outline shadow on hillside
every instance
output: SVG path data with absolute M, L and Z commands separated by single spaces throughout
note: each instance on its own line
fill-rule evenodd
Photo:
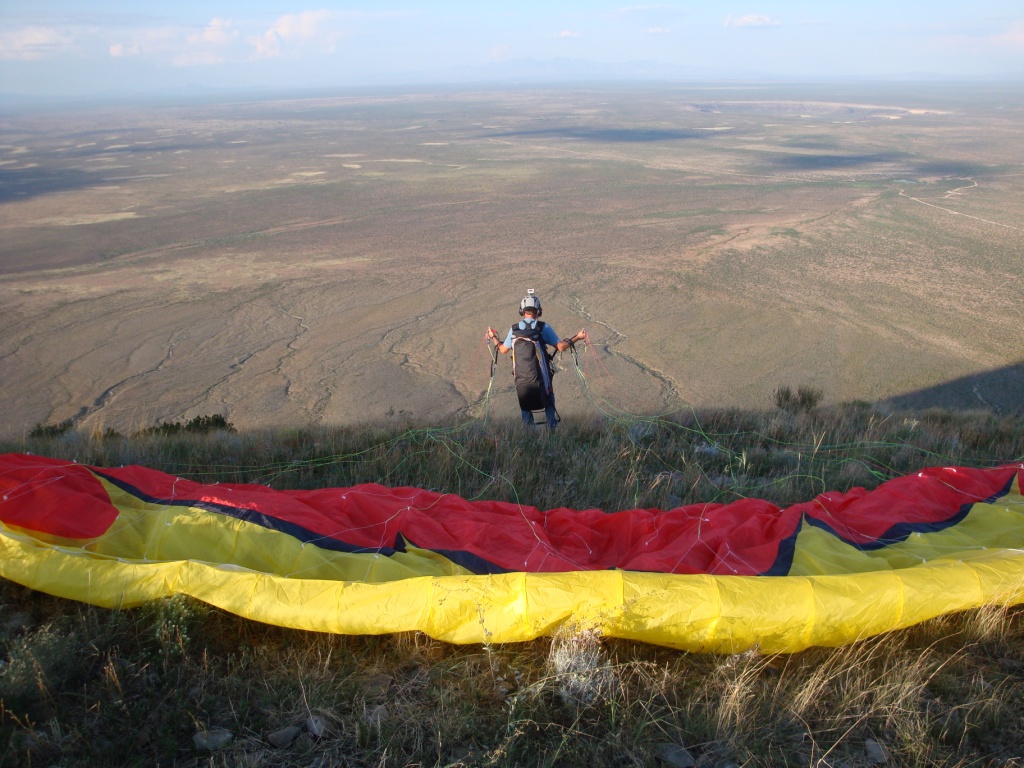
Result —
M 120 177 L 129 176 L 140 172 L 127 167 L 107 168 L 99 167 L 90 171 L 72 167 L 56 167 L 47 164 L 47 159 L 39 155 L 27 155 L 22 157 L 26 167 L 14 168 L 0 168 L 0 203 L 29 199 L 53 193 L 79 190 L 117 182 Z M 113 158 L 141 154 L 155 157 L 165 153 L 210 149 L 225 150 L 236 150 L 238 145 L 212 141 L 208 142 L 148 143 L 108 147 L 94 146 L 63 152 L 59 162 L 65 163 L 99 157 Z
M 880 405 L 897 409 L 943 408 L 956 410 L 971 409 L 987 409 L 1000 413 L 1024 411 L 1024 362 L 948 381 L 942 384 L 903 394 L 880 401 Z
M 982 165 L 973 163 L 950 160 L 943 160 L 912 165 L 918 173 L 928 176 L 936 176 L 956 178 L 964 178 L 982 176 L 1001 172 L 998 167 Z
M 772 165 L 785 170 L 796 171 L 829 170 L 855 168 L 877 164 L 898 162 L 905 159 L 905 153 L 897 152 L 880 153 L 859 155 L 796 155 L 772 159 Z
M 103 182 L 93 173 L 71 169 L 54 170 L 33 167 L 24 169 L 4 170 L 0 171 L 0 203 L 23 200 L 51 193 L 82 189 L 99 185 Z

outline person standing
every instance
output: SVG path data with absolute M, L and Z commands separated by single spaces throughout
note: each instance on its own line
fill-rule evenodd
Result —
M 519 313 L 522 318 L 517 324 L 512 325 L 503 342 L 496 332 L 489 327 L 485 338 L 495 343 L 497 350 L 503 354 L 512 353 L 514 380 L 524 425 L 531 426 L 535 425 L 533 413 L 543 411 L 548 429 L 555 429 L 559 421 L 552 384 L 551 357 L 549 346 L 560 352 L 564 351 L 577 341 L 587 340 L 585 328 L 571 338 L 560 339 L 552 327 L 540 319 L 543 309 L 534 289 L 528 289 L 527 294 L 520 303 Z

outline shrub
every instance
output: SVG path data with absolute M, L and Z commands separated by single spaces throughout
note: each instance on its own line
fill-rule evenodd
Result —
M 177 421 L 169 422 L 142 430 L 136 435 L 153 435 L 166 436 L 182 434 L 205 434 L 215 431 L 237 432 L 234 427 L 224 416 L 218 414 L 196 416 L 183 424 Z
M 823 392 L 819 389 L 804 385 L 798 386 L 795 392 L 787 384 L 776 388 L 773 395 L 775 406 L 780 409 L 791 412 L 810 412 L 815 410 L 823 398 Z
M 45 425 L 39 422 L 30 430 L 29 437 L 36 438 L 53 438 L 58 437 L 70 431 L 74 428 L 74 419 L 67 419 L 57 424 L 49 424 Z

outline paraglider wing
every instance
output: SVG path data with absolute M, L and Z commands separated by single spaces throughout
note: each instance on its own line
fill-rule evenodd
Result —
M 374 634 L 418 630 L 451 643 L 521 641 L 548 634 L 569 620 L 591 625 L 606 634 L 699 651 L 736 652 L 756 645 L 764 651 L 794 651 L 813 645 L 838 645 L 950 612 L 988 604 L 1024 602 L 1024 504 L 1020 494 L 1021 465 L 993 469 L 935 468 L 889 481 L 875 490 L 832 493 L 783 509 L 762 500 L 745 499 L 729 504 L 697 504 L 670 510 L 544 510 L 496 501 L 469 501 L 450 494 L 372 484 L 307 491 L 280 491 L 257 485 L 202 484 L 142 467 L 100 468 L 32 456 L 0 455 L 0 576 L 48 593 L 107 607 L 127 607 L 169 595 L 186 594 L 245 617 L 295 628 L 351 634 Z

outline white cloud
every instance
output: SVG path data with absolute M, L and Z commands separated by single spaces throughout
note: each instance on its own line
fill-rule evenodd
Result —
M 193 45 L 225 45 L 236 39 L 239 35 L 238 30 L 234 29 L 230 19 L 214 18 L 204 29 L 201 33 L 188 35 L 187 42 Z
M 143 28 L 119 33 L 120 39 L 116 39 L 107 46 L 110 58 L 155 57 L 170 60 L 183 55 L 183 31 L 179 27 L 165 27 Z
M 777 26 L 781 25 L 781 22 L 768 16 L 756 14 L 750 14 L 735 18 L 732 14 L 728 14 L 724 21 L 723 26 L 727 28 L 731 27 L 736 28 L 763 28 Z
M 1018 19 L 1001 28 L 1004 31 L 996 31 L 998 28 L 964 30 L 960 29 L 935 37 L 932 42 L 935 49 L 946 55 L 964 56 L 976 60 L 992 61 L 993 57 L 1001 62 L 996 68 L 1003 70 L 1019 69 L 1020 65 L 1019 57 L 1024 55 L 1024 19 Z
M 217 17 L 211 20 L 200 32 L 187 34 L 184 47 L 172 58 L 172 63 L 176 66 L 190 66 L 219 64 L 227 60 L 229 46 L 239 37 L 240 33 L 234 26 L 231 20 Z
M 0 60 L 20 60 L 24 61 L 37 60 L 56 53 L 70 45 L 74 41 L 71 36 L 58 30 L 47 27 L 30 26 L 17 31 L 0 33 Z
M 502 45 L 497 45 L 491 48 L 490 53 L 490 59 L 493 61 L 501 61 L 507 59 L 511 53 L 511 49 L 508 45 L 500 44 Z
M 109 46 L 109 53 L 112 58 L 121 58 L 137 56 L 141 54 L 141 50 L 138 44 L 134 43 L 127 45 L 120 43 L 116 43 Z
M 282 54 L 285 46 L 301 46 L 312 44 L 327 50 L 332 50 L 337 39 L 343 35 L 332 24 L 334 15 L 330 10 L 322 9 L 280 16 L 262 35 L 251 37 L 247 40 L 254 47 L 254 55 L 258 58 L 276 57 Z
M 266 31 L 263 35 L 250 37 L 246 39 L 254 49 L 253 57 L 260 58 L 272 58 L 280 55 L 281 51 L 281 41 L 279 35 L 272 29 Z
M 331 11 L 325 10 L 307 11 L 297 14 L 287 14 L 279 18 L 274 27 L 283 40 L 305 42 L 325 34 L 325 25 L 330 19 L 332 15 Z
M 575 38 L 580 36 L 580 33 L 568 30 L 561 30 L 557 36 L 561 38 Z
M 1024 19 L 1020 19 L 1012 23 L 1009 29 L 1005 32 L 991 37 L 990 42 L 999 46 L 1008 47 L 1024 51 Z
M 323 9 L 281 15 L 271 22 L 247 27 L 227 17 L 212 17 L 205 25 L 192 27 L 173 26 L 135 29 L 108 40 L 108 51 L 112 58 L 139 56 L 165 61 L 179 67 L 204 66 L 248 59 L 298 55 L 306 51 L 333 52 L 336 41 L 348 34 L 341 22 L 361 18 L 363 14 L 343 14 Z
M 645 30 L 645 34 L 669 34 L 671 31 L 668 27 L 652 27 Z

